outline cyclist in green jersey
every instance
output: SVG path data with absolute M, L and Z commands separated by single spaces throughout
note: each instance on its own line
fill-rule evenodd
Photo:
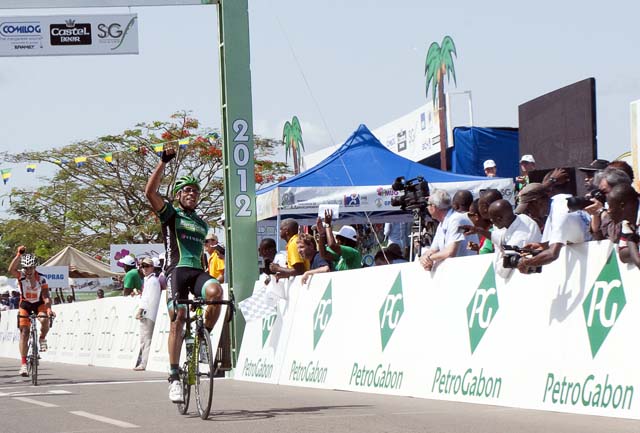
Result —
M 192 176 L 183 176 L 176 181 L 173 191 L 178 206 L 174 207 L 171 202 L 164 200 L 158 191 L 166 164 L 176 156 L 175 149 L 165 149 L 159 162 L 149 179 L 145 188 L 145 194 L 161 222 L 166 254 L 166 259 L 164 268 L 167 281 L 168 310 L 172 321 L 170 327 L 168 345 L 170 365 L 169 388 L 169 399 L 176 404 L 184 401 L 179 375 L 179 360 L 182 343 L 182 334 L 186 317 L 186 306 L 180 305 L 174 321 L 172 300 L 174 295 L 179 299 L 186 299 L 190 291 L 195 296 L 210 300 L 222 300 L 222 288 L 217 280 L 203 270 L 201 258 L 203 253 L 205 237 L 208 231 L 208 225 L 195 212 L 200 196 L 200 187 L 197 179 Z M 204 321 L 207 329 L 211 330 L 215 324 L 220 313 L 220 305 L 207 305 Z

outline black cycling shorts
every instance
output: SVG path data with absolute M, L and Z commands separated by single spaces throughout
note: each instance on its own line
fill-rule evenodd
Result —
M 178 299 L 187 299 L 190 292 L 196 297 L 206 298 L 204 291 L 204 287 L 207 282 L 211 280 L 218 284 L 218 281 L 204 270 L 186 267 L 177 267 L 172 270 L 167 278 L 167 301 L 170 305 L 175 291 Z

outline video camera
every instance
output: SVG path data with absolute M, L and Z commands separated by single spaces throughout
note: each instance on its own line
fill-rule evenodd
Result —
M 502 248 L 506 251 L 512 251 L 517 254 L 505 254 L 503 258 L 503 262 L 502 264 L 505 269 L 513 269 L 517 268 L 519 263 L 522 258 L 522 254 L 526 254 L 531 256 L 535 256 L 540 253 L 540 251 L 526 248 L 521 248 L 517 246 L 503 245 Z M 528 269 L 528 273 L 542 273 L 542 265 L 537 267 Z
M 391 206 L 398 206 L 403 210 L 411 210 L 418 209 L 422 210 L 426 209 L 427 201 L 430 193 L 428 183 L 422 176 L 407 180 L 402 176 L 396 178 L 391 187 L 395 191 L 404 191 L 404 194 L 391 198 Z
M 606 194 L 599 189 L 594 189 L 583 197 L 579 197 L 575 196 L 567 198 L 567 205 L 569 212 L 574 212 L 583 209 L 594 203 L 590 199 L 595 199 L 604 205 L 606 202 Z

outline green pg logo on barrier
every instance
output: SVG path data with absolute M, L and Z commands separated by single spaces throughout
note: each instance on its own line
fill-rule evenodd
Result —
M 467 308 L 467 314 L 471 352 L 473 353 L 480 342 L 498 310 L 499 306 L 493 265 L 490 265 L 485 275 L 470 301 Z
M 613 250 L 593 286 L 583 302 L 583 308 L 592 355 L 594 358 L 617 319 L 626 305 L 626 299 L 621 279 L 616 253 Z
M 332 282 L 330 281 L 324 293 L 315 310 L 313 318 L 313 329 L 314 343 L 313 345 L 314 351 L 324 331 L 328 324 L 332 314 Z
M 274 323 L 277 318 L 277 314 L 275 313 L 262 319 L 262 348 L 264 348 L 267 340 L 268 340 Z
M 382 346 L 382 350 L 384 351 L 389 340 L 393 334 L 404 312 L 404 307 L 401 276 L 399 272 L 379 311 L 380 327 L 380 333 Z

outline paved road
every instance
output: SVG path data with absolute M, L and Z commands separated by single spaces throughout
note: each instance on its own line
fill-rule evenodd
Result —
M 409 398 L 258 384 L 229 380 L 216 381 L 213 413 L 207 421 L 202 421 L 192 409 L 188 416 L 181 416 L 167 398 L 167 382 L 164 374 L 49 363 L 43 362 L 41 366 L 41 385 L 33 387 L 28 379 L 17 376 L 17 361 L 0 357 L 0 431 L 15 433 L 51 433 L 118 432 L 127 431 L 169 433 L 211 431 L 228 433 L 281 432 L 424 432 L 445 433 L 472 432 L 476 433 L 515 432 L 640 432 L 640 422 L 600 417 L 593 417 Z

